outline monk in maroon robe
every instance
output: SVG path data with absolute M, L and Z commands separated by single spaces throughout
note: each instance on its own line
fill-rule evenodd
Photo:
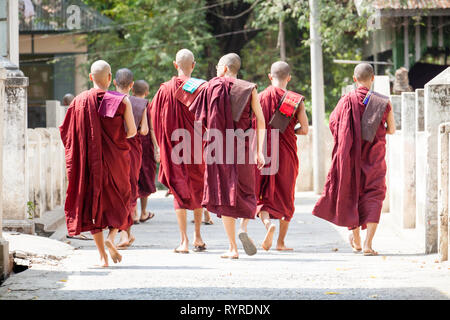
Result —
M 177 90 L 190 78 L 195 65 L 193 53 L 185 48 L 176 53 L 176 59 L 173 63 L 179 75 L 162 84 L 151 102 L 151 119 L 160 151 L 159 181 L 167 187 L 174 198 L 174 206 L 181 235 L 181 243 L 173 252 L 180 253 L 189 253 L 189 243 L 187 233 L 187 227 L 186 210 L 193 210 L 195 223 L 194 242 L 194 251 L 204 251 L 206 246 L 201 237 L 200 231 L 202 216 L 202 204 L 204 165 L 202 158 L 202 150 L 199 149 L 200 159 L 196 159 L 195 152 L 189 152 L 195 149 L 194 141 L 202 138 L 202 127 L 194 131 L 194 116 L 183 103 L 176 99 L 175 95 Z M 186 145 L 185 151 L 182 155 L 183 158 L 190 158 L 185 163 L 173 158 L 178 156 L 178 148 Z M 177 139 L 178 134 L 184 135 Z
M 127 139 L 130 149 L 129 155 L 130 161 L 130 174 L 131 196 L 129 205 L 130 215 L 135 222 L 137 218 L 136 206 L 139 195 L 138 192 L 138 182 L 142 157 L 142 148 L 141 141 L 139 136 L 144 136 L 148 134 L 147 116 L 147 100 L 128 96 L 129 93 L 134 84 L 132 71 L 126 68 L 122 68 L 117 71 L 115 77 L 114 82 L 117 92 L 127 95 L 131 103 L 132 107 L 135 125 L 138 129 L 138 135 L 131 138 Z M 127 229 L 127 233 L 122 231 L 119 244 L 117 245 L 118 249 L 125 249 L 132 245 L 135 240 L 134 236 L 131 232 L 131 226 Z
M 149 134 L 145 135 L 139 135 L 142 146 L 142 161 L 138 183 L 138 190 L 141 207 L 141 213 L 139 222 L 144 222 L 154 217 L 155 214 L 151 212 L 147 212 L 147 208 L 148 198 L 151 194 L 156 192 L 155 180 L 156 174 L 156 163 L 160 162 L 159 150 L 150 117 L 150 103 L 147 106 L 147 119 L 149 130 Z M 149 84 L 144 80 L 138 80 L 134 82 L 132 90 L 134 96 L 141 99 L 146 99 L 149 93 Z
M 129 205 L 131 193 L 131 188 L 129 178 L 129 149 L 127 138 L 133 137 L 136 133 L 131 104 L 127 97 L 121 93 L 107 91 L 111 81 L 111 68 L 107 62 L 100 60 L 93 63 L 91 67 L 90 80 L 93 81 L 94 88 L 83 92 L 74 99 L 69 108 L 63 123 L 60 128 L 61 136 L 65 149 L 68 185 L 65 207 L 66 220 L 69 236 L 77 235 L 85 231 L 91 231 L 100 254 L 101 266 L 108 267 L 108 257 L 105 250 L 105 244 L 115 264 L 123 259 L 114 244 L 114 238 L 119 230 L 126 230 L 133 222 L 129 213 Z M 104 241 L 102 230 L 109 227 L 109 237 Z M 125 130 L 124 121 L 129 129 Z
M 354 252 L 359 252 L 363 251 L 364 255 L 378 255 L 372 248 L 372 242 L 380 217 L 386 190 L 385 178 L 386 174 L 385 154 L 386 150 L 386 134 L 394 134 L 395 128 L 394 113 L 388 98 L 370 90 L 372 84 L 374 80 L 374 72 L 371 64 L 363 63 L 355 67 L 353 78 L 358 88 L 343 96 L 330 116 L 330 129 L 334 137 L 335 141 L 332 157 L 332 164 L 326 182 L 322 196 L 317 203 L 313 211 L 314 215 L 340 226 L 344 226 L 351 230 L 349 240 Z M 363 248 L 361 248 L 360 227 L 367 228 L 367 233 Z
M 272 245 L 273 236 L 276 228 L 270 219 L 278 219 L 280 229 L 276 249 L 282 251 L 293 250 L 285 246 L 285 238 L 290 221 L 294 213 L 295 186 L 299 168 L 299 162 L 297 154 L 297 139 L 296 134 L 305 136 L 308 132 L 308 121 L 302 95 L 295 94 L 295 104 L 292 108 L 292 115 L 276 114 L 278 108 L 287 95 L 287 85 L 291 78 L 289 65 L 285 62 L 279 61 L 272 64 L 271 71 L 268 76 L 272 85 L 258 95 L 266 123 L 267 131 L 267 137 L 266 142 L 268 150 L 268 156 L 274 159 L 278 159 L 278 171 L 273 174 L 262 175 L 259 170 L 256 170 L 256 190 L 258 215 L 268 231 L 262 244 L 262 249 L 269 250 Z M 269 120 L 276 116 L 281 116 L 286 123 L 286 127 L 278 134 L 278 150 L 270 150 L 273 144 L 271 133 L 273 129 L 282 130 Z M 300 123 L 300 128 L 295 130 L 296 123 Z M 275 156 L 276 151 L 280 156 Z
M 202 205 L 222 219 L 230 244 L 229 251 L 221 257 L 235 259 L 239 258 L 235 235 L 235 219 L 254 219 L 256 211 L 255 182 L 255 164 L 261 169 L 264 164 L 264 158 L 262 154 L 265 124 L 256 89 L 256 85 L 236 78 L 241 64 L 240 58 L 237 54 L 231 53 L 222 57 L 217 66 L 217 76 L 209 81 L 208 86 L 197 98 L 189 109 L 194 112 L 197 121 L 201 121 L 207 128 L 206 161 L 207 168 L 205 174 L 204 188 Z M 256 248 L 253 243 L 248 237 L 245 223 L 242 223 L 239 238 L 243 243 L 246 253 L 251 255 L 256 253 Z M 245 137 L 247 132 L 252 132 L 252 114 L 256 116 L 257 138 L 257 152 L 251 151 L 250 137 Z M 234 133 L 236 138 L 225 142 L 227 134 Z M 238 157 L 243 157 L 243 161 L 237 162 Z M 236 144 L 240 143 L 239 150 Z

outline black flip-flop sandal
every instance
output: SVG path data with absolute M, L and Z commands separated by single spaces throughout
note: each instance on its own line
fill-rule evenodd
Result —
M 200 246 L 194 246 L 194 247 L 193 251 L 196 252 L 202 252 L 206 250 L 206 244 L 204 244 Z
M 156 215 L 153 213 L 149 212 L 149 214 L 146 219 L 139 219 L 139 222 L 142 223 L 146 222 L 146 221 L 151 219 Z

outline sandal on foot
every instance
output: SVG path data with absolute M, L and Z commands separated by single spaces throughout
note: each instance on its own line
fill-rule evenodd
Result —
M 363 251 L 363 255 L 366 256 L 377 256 L 378 254 L 378 252 L 377 252 L 372 249 L 371 250 L 367 250 Z
M 207 221 L 203 221 L 202 223 L 205 225 L 212 225 L 215 223 L 211 220 Z
M 255 245 L 251 239 L 249 238 L 247 233 L 245 232 L 240 232 L 238 236 L 242 243 L 245 251 L 247 255 L 251 256 L 257 253 L 257 249 Z
M 194 247 L 193 251 L 196 252 L 201 252 L 206 250 L 206 244 L 204 243 L 203 245 L 199 246 L 194 246 Z
M 175 253 L 186 254 L 190 253 L 189 252 L 189 250 L 178 250 L 176 247 L 174 250 Z
M 349 237 L 349 241 L 352 248 L 353 253 L 359 253 L 363 250 L 361 248 L 359 249 L 356 248 L 354 244 L 354 238 L 352 234 L 350 234 Z
M 149 212 L 147 218 L 143 219 L 139 219 L 139 222 L 142 223 L 146 222 L 146 221 L 151 219 L 156 215 L 153 213 Z

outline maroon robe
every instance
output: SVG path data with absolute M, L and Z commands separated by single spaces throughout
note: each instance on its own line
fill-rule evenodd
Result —
M 149 132 L 146 136 L 139 135 L 141 141 L 142 149 L 142 162 L 138 182 L 138 189 L 139 197 L 147 197 L 151 194 L 156 192 L 155 180 L 156 172 L 156 163 L 155 159 L 154 146 L 151 137 L 150 126 L 151 128 L 150 107 L 150 103 L 147 106 L 147 119 L 149 128 Z
M 255 164 L 249 164 L 250 146 L 248 137 L 245 141 L 243 150 L 237 150 L 237 144 L 234 142 L 234 164 L 227 164 L 225 160 L 227 156 L 225 138 L 227 129 L 235 130 L 239 129 L 246 130 L 252 127 L 251 99 L 247 97 L 247 101 L 238 122 L 234 122 L 231 107 L 231 99 L 230 92 L 235 79 L 226 77 L 217 77 L 210 80 L 206 89 L 199 95 L 190 108 L 195 115 L 197 121 L 201 121 L 206 128 L 209 136 L 211 128 L 222 132 L 224 143 L 223 158 L 223 164 L 216 163 L 206 164 L 202 204 L 209 211 L 215 213 L 218 217 L 225 216 L 254 219 L 256 211 L 255 182 Z M 245 164 L 237 164 L 236 158 L 238 152 L 245 155 Z M 206 142 L 205 149 L 211 143 Z
M 104 104 L 104 110 L 98 110 L 105 95 L 105 91 L 95 88 L 83 92 L 74 99 L 68 110 L 63 123 L 60 127 L 61 138 L 64 145 L 68 180 L 68 186 L 65 207 L 66 222 L 69 235 L 74 236 L 86 231 L 96 233 L 108 227 L 118 228 L 125 231 L 133 222 L 129 214 L 130 189 L 129 174 L 129 149 L 126 139 L 123 114 L 126 106 L 121 102 L 117 102 L 117 97 L 110 95 L 111 103 L 116 105 L 111 109 L 109 104 Z M 99 112 L 107 116 L 99 116 Z
M 171 141 L 172 133 L 177 129 L 184 129 L 189 132 L 191 139 L 191 150 L 194 150 L 194 136 L 203 134 L 194 130 L 194 117 L 184 105 L 175 98 L 175 92 L 180 85 L 189 78 L 185 77 L 173 77 L 170 81 L 163 83 L 151 102 L 150 114 L 156 138 L 160 148 L 160 161 L 159 174 L 158 178 L 161 183 L 165 185 L 174 196 L 174 205 L 175 209 L 186 209 L 193 210 L 201 207 L 201 203 L 203 188 L 203 177 L 205 168 L 202 159 L 200 164 L 196 164 L 194 160 L 194 152 L 191 152 L 190 163 L 182 163 L 178 164 L 173 162 L 171 157 L 173 148 L 181 143 L 180 141 Z M 200 135 L 196 139 L 202 139 Z
M 283 155 L 277 157 L 279 162 L 278 173 L 271 175 L 261 175 L 259 170 L 256 170 L 256 183 L 257 211 L 267 211 L 272 219 L 282 219 L 290 222 L 295 210 L 294 202 L 295 200 L 295 186 L 299 168 L 299 162 L 297 154 L 297 138 L 294 127 L 298 123 L 297 116 L 300 108 L 297 108 L 296 112 L 286 129 L 283 133 L 279 132 L 279 148 L 278 155 Z M 267 89 L 260 93 L 259 97 L 266 124 L 267 132 L 267 145 L 268 155 L 273 161 L 276 156 L 271 149 L 271 129 L 274 129 L 268 124 L 286 90 L 269 85 Z
M 340 226 L 344 226 L 353 229 L 360 226 L 365 229 L 367 223 L 379 223 L 381 211 L 386 192 L 386 186 L 385 182 L 386 170 L 385 156 L 386 150 L 386 130 L 385 125 L 388 113 L 391 109 L 390 104 L 387 105 L 373 141 L 369 142 L 361 139 L 361 120 L 365 107 L 363 101 L 368 92 L 368 88 L 360 87 L 341 98 L 336 107 L 330 116 L 330 128 L 335 140 L 335 144 L 332 155 L 332 164 L 328 174 L 323 194 L 317 203 L 313 211 L 314 215 Z

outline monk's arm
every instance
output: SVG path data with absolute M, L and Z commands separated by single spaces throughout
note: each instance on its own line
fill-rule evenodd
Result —
M 264 157 L 262 154 L 263 147 L 265 135 L 265 121 L 258 95 L 257 90 L 253 88 L 252 95 L 252 100 L 251 104 L 253 113 L 254 113 L 256 118 L 257 138 L 257 165 L 258 169 L 262 169 L 264 165 Z
M 154 147 L 154 152 L 155 160 L 156 162 L 160 162 L 160 153 L 159 148 L 155 134 L 153 127 L 152 121 L 149 121 L 150 125 L 150 129 L 149 127 L 151 139 Z
M 141 120 L 139 133 L 144 136 L 148 134 L 149 130 L 147 116 L 147 109 L 145 109 Z
M 394 134 L 396 130 L 395 124 L 394 111 L 390 102 L 388 103 L 391 105 L 391 109 L 388 114 L 387 119 L 387 126 L 386 133 L 389 134 Z
M 298 135 L 307 135 L 308 133 L 308 127 L 309 125 L 304 103 L 302 101 L 299 107 L 300 108 L 298 113 L 297 116 L 298 122 L 300 123 L 301 127 L 294 132 Z
M 124 102 L 126 106 L 125 110 L 124 115 L 125 122 L 128 129 L 127 132 L 127 138 L 130 138 L 135 136 L 137 132 L 133 114 L 132 112 L 132 108 L 130 100 L 126 97 L 125 97 L 123 101 Z

